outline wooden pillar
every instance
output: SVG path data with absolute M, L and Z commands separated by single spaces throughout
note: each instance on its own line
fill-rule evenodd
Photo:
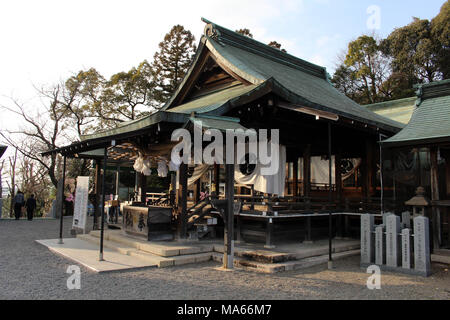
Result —
M 294 197 L 298 197 L 298 164 L 298 160 L 300 159 L 296 158 L 293 163 L 293 195 Z
M 272 218 L 268 218 L 266 224 L 266 243 L 264 247 L 267 249 L 271 249 L 275 248 L 274 244 L 273 243 L 273 231 L 274 227 L 273 224 L 273 220 Z
M 303 179 L 304 197 L 308 198 L 310 197 L 311 185 L 311 145 L 307 145 L 304 151 L 303 158 L 303 171 L 304 169 L 303 175 Z
M 284 184 L 284 194 L 286 195 L 290 194 L 289 191 L 290 182 L 289 175 L 289 171 L 290 163 L 288 162 L 286 162 L 286 164 L 284 168 L 285 175 L 287 183 Z
M 106 178 L 107 156 L 107 147 L 105 147 L 104 150 L 103 166 L 102 181 L 102 188 L 101 209 L 101 225 L 100 240 L 100 244 L 99 261 L 104 261 L 103 255 L 104 237 L 104 231 L 105 209 L 106 187 L 105 178 Z
M 225 187 L 226 191 L 225 195 L 227 202 L 226 213 L 226 221 L 224 231 L 224 252 L 223 267 L 226 269 L 233 269 L 234 251 L 234 242 L 233 238 L 234 228 L 234 164 L 226 164 L 226 183 Z
M 361 172 L 361 178 L 362 194 L 361 194 L 363 205 L 363 210 L 368 210 L 367 204 L 368 204 L 370 196 L 372 167 L 373 159 L 373 155 L 371 146 L 369 140 L 366 140 L 362 157 L 361 168 L 360 166 Z
M 138 201 L 145 203 L 146 199 L 146 192 L 147 194 L 146 185 L 147 179 L 145 175 L 141 173 L 137 173 L 137 183 Z
M 342 186 L 341 163 L 341 158 L 342 160 L 341 150 L 339 150 L 335 155 L 335 176 L 336 196 L 337 209 L 342 211 L 342 203 L 343 199 L 342 190 Z M 344 237 L 343 232 L 343 216 L 339 214 L 336 218 L 336 230 L 337 236 L 338 238 L 342 238 Z
M 59 240 L 58 244 L 63 244 L 63 228 L 64 208 L 64 190 L 66 171 L 66 156 L 64 156 L 63 164 L 62 181 L 62 185 L 61 202 L 60 221 L 60 225 Z
M 220 165 L 218 164 L 214 164 L 214 191 L 216 196 L 219 197 L 220 193 Z
M 431 200 L 434 201 L 440 200 L 439 191 L 438 168 L 437 157 L 438 151 L 437 147 L 430 148 L 430 152 L 431 172 L 430 171 L 431 179 Z M 439 249 L 441 242 L 441 232 L 440 213 L 440 209 L 436 206 L 432 206 L 432 221 L 431 226 L 432 224 L 433 242 L 433 249 Z
M 94 211 L 94 215 L 93 230 L 99 230 L 98 219 L 100 215 L 100 210 L 99 206 L 101 199 L 101 162 L 100 160 L 96 160 L 95 173 L 95 190 Z
M 446 174 L 446 194 L 448 199 L 450 196 L 450 150 L 441 150 L 441 155 L 444 157 L 446 166 L 445 168 Z
M 341 167 L 341 163 L 342 157 L 340 149 L 339 151 L 335 156 L 335 175 L 336 195 L 336 199 L 338 204 L 338 208 L 341 209 L 342 207 L 343 196 L 342 179 Z
M 116 189 L 115 187 L 115 195 L 117 195 L 118 197 L 120 190 L 120 166 L 117 166 L 116 178 L 115 185 Z
M 198 203 L 200 198 L 200 182 L 201 178 L 197 180 L 194 185 L 194 191 L 193 196 L 194 204 Z
M 176 179 L 176 174 L 172 172 L 170 174 L 171 180 L 169 189 L 169 193 L 170 205 L 173 206 L 175 205 L 176 195 L 176 186 L 177 182 Z
M 365 177 L 363 177 L 364 181 L 364 183 L 366 187 L 364 196 L 368 202 L 371 195 L 371 188 L 373 187 L 374 175 L 374 155 L 373 144 L 370 140 L 366 140 L 365 146 L 366 152 L 366 160 L 365 165 L 366 163 Z
M 179 239 L 187 239 L 187 199 L 188 175 L 187 177 L 188 165 L 183 163 L 181 163 L 179 171 L 179 184 L 178 207 L 179 213 L 178 211 L 179 223 Z
M 331 204 L 332 200 L 332 131 L 331 124 L 329 121 L 328 126 L 328 149 L 329 171 L 329 204 Z M 330 205 L 329 218 L 329 250 L 328 269 L 333 269 L 332 252 L 332 208 Z

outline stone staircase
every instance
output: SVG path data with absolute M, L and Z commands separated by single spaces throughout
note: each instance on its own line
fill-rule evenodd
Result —
M 328 262 L 328 249 L 306 249 L 299 253 L 286 253 L 274 252 L 266 250 L 252 250 L 237 248 L 235 251 L 235 256 L 234 263 L 235 267 L 249 271 L 253 271 L 263 273 L 275 273 L 302 269 L 318 265 L 325 264 Z M 360 254 L 359 245 L 353 244 L 346 246 L 334 246 L 333 253 L 333 259 L 336 260 Z M 213 255 L 213 260 L 219 262 L 223 262 L 223 246 L 215 246 L 215 251 Z
M 124 236 L 118 232 L 105 231 L 104 236 L 104 247 L 114 250 L 124 255 L 135 256 L 155 264 L 159 267 L 167 267 L 209 261 L 212 259 L 213 245 L 203 245 L 189 246 L 166 244 L 157 244 L 139 239 Z M 78 234 L 77 238 L 100 245 L 100 231 L 93 231 L 89 234 Z
M 222 243 L 216 241 L 212 242 L 200 241 L 187 243 L 173 242 L 149 242 L 141 239 L 125 236 L 119 231 L 106 230 L 104 236 L 104 247 L 114 250 L 125 255 L 138 257 L 155 264 L 159 267 L 167 267 L 205 262 L 211 260 L 222 263 L 224 247 Z M 262 273 L 276 273 L 286 271 L 296 270 L 327 263 L 328 259 L 328 246 L 316 247 L 312 246 L 287 253 L 273 250 L 265 250 L 236 244 L 234 264 L 237 269 Z M 358 241 L 343 243 L 335 243 L 333 259 L 339 259 L 360 254 Z M 79 234 L 77 238 L 99 245 L 100 241 L 100 231 L 93 231 L 89 234 Z

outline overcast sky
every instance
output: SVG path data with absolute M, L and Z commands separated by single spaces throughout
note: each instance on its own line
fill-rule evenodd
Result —
M 201 21 L 201 16 L 232 30 L 246 27 L 250 29 L 255 39 L 267 43 L 272 40 L 278 41 L 290 53 L 304 59 L 326 67 L 331 74 L 334 69 L 337 54 L 346 48 L 349 41 L 364 33 L 371 33 L 367 26 L 368 8 L 376 4 L 380 10 L 380 28 L 375 32 L 384 37 L 395 28 L 403 26 L 410 22 L 413 16 L 430 19 L 437 14 L 444 0 L 397 0 L 393 1 L 369 0 L 228 0 L 221 1 L 183 0 L 144 1 L 134 0 L 119 1 L 80 0 L 0 0 L 0 103 L 8 103 L 4 96 L 13 96 L 27 103 L 28 107 L 35 109 L 40 107 L 32 98 L 34 94 L 32 85 L 52 84 L 82 69 L 94 67 L 107 78 L 114 73 L 128 70 L 145 59 L 151 61 L 158 44 L 174 24 L 182 24 L 193 33 L 198 41 L 205 25 Z M 0 113 L 0 127 L 17 125 L 17 120 Z

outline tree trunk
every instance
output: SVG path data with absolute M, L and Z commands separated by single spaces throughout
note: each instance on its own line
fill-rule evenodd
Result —
M 10 192 L 11 196 L 10 209 L 10 217 L 13 217 L 14 198 L 15 194 L 15 174 L 16 170 L 17 154 L 18 151 L 16 147 L 13 163 L 10 158 L 10 162 L 11 168 L 10 167 L 11 173 L 11 188 Z

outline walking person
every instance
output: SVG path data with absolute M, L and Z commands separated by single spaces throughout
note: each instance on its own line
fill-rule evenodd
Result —
M 22 209 L 25 204 L 25 201 L 24 194 L 19 190 L 14 198 L 14 204 L 15 220 L 19 220 L 20 218 Z
M 32 221 L 33 217 L 34 211 L 36 208 L 36 201 L 34 197 L 34 194 L 31 194 L 30 198 L 27 199 L 26 203 L 27 213 L 27 217 L 29 221 Z

